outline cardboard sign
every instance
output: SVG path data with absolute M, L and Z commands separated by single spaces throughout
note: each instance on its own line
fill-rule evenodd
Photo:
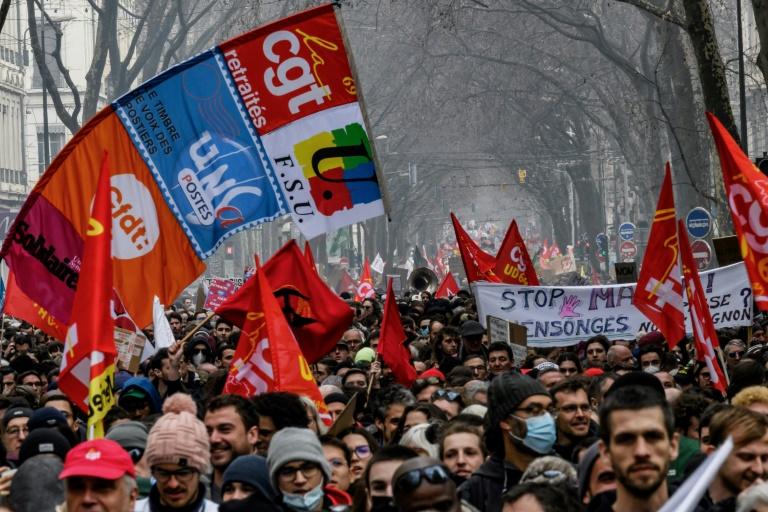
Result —
M 637 266 L 635 262 L 618 262 L 614 264 L 617 283 L 619 284 L 636 283 L 638 279 Z
M 488 331 L 488 338 L 490 343 L 500 341 L 509 344 L 512 349 L 515 366 L 519 367 L 525 360 L 527 356 L 527 331 L 526 327 L 491 315 L 486 316 Z
M 116 327 L 114 331 L 115 341 L 118 353 L 117 360 L 121 368 L 123 368 L 134 374 L 138 372 L 145 344 L 147 343 L 147 339 L 143 334 Z

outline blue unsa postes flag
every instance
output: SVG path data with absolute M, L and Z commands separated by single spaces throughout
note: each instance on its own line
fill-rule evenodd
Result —
M 16 277 L 17 288 L 64 326 L 69 324 L 75 290 L 79 281 L 86 228 L 103 152 L 108 151 L 115 170 L 111 177 L 111 196 L 115 292 L 140 328 L 152 322 L 152 298 L 156 296 L 167 304 L 205 270 L 204 262 L 231 234 L 289 214 L 307 239 L 384 213 L 383 195 L 356 83 L 333 6 L 329 4 L 296 14 L 238 36 L 165 71 L 110 104 L 84 125 L 43 175 L 16 218 L 0 254 Z

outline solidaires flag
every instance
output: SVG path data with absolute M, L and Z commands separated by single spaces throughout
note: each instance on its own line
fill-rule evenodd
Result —
M 112 298 L 112 265 L 111 238 L 112 226 L 110 193 L 110 175 L 106 152 L 103 158 L 91 215 L 86 229 L 79 283 L 75 292 L 71 320 L 68 327 L 58 387 L 80 408 L 88 414 L 87 438 L 103 437 L 103 418 L 116 401 L 113 393 L 116 351 L 113 335 L 114 321 L 110 302 Z

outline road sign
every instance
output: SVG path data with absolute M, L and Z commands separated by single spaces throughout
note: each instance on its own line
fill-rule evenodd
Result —
M 694 238 L 704 238 L 710 233 L 711 227 L 711 217 L 709 213 L 705 208 L 697 207 L 691 210 L 686 217 L 686 227 L 690 236 Z
M 620 251 L 621 257 L 623 261 L 632 261 L 637 254 L 637 247 L 635 243 L 631 241 L 623 241 L 620 245 Z
M 699 271 L 706 270 L 710 265 L 712 257 L 712 253 L 710 245 L 705 240 L 694 240 L 691 244 L 691 249 L 693 257 L 696 262 Z
M 633 240 L 636 228 L 634 224 L 630 222 L 625 222 L 620 225 L 618 230 L 619 236 L 622 240 L 627 241 Z

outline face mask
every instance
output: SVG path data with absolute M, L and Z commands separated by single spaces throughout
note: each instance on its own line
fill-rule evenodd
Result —
M 652 366 L 648 366 L 643 369 L 644 372 L 652 374 L 658 373 L 660 371 L 660 367 L 651 365 Z
M 371 498 L 372 504 L 371 512 L 396 512 L 396 508 L 392 497 L 382 496 L 375 496 Z
M 197 353 L 192 357 L 192 361 L 195 366 L 198 366 L 205 361 L 205 355 L 201 353 Z
M 542 415 L 529 418 L 525 420 L 527 431 L 525 438 L 521 439 L 510 432 L 510 436 L 514 439 L 522 443 L 526 447 L 539 454 L 545 455 L 551 452 L 556 440 L 556 428 L 554 420 L 548 412 Z
M 284 493 L 283 496 L 283 503 L 288 507 L 293 510 L 301 512 L 308 512 L 314 510 L 324 497 L 324 492 L 321 484 L 316 487 L 305 494 L 304 495 Z
M 419 334 L 422 336 L 427 336 L 429 333 L 429 327 L 427 326 L 423 327 L 422 326 L 419 330 Z

